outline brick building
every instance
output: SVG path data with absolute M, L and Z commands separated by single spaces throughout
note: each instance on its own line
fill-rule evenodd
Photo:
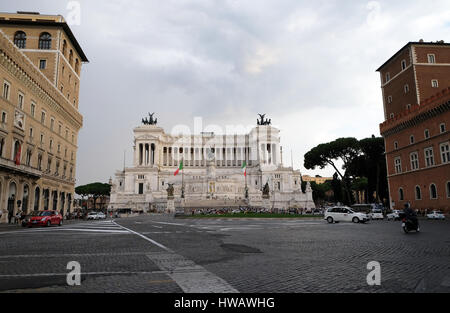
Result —
M 424 42 L 411 42 L 406 45 L 378 69 L 380 73 L 382 85 L 385 120 L 380 126 L 380 131 L 385 140 L 386 157 L 391 205 L 392 209 L 401 209 L 406 202 L 410 202 L 413 208 L 421 210 L 431 210 L 436 209 L 450 212 L 450 58 L 450 45 L 441 41 L 436 43 Z
M 15 213 L 20 209 L 25 211 L 54 209 L 64 213 L 71 209 L 74 192 L 76 168 L 77 139 L 83 120 L 78 108 L 81 68 L 81 64 L 88 61 L 81 48 L 63 17 L 58 15 L 41 15 L 37 13 L 0 13 L 0 209 L 4 213 L 0 222 L 5 222 L 9 211 Z

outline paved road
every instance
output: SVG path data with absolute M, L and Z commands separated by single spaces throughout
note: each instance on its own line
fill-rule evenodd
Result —
M 343 223 L 330 225 L 321 220 L 243 219 L 175 219 L 161 214 L 127 219 L 75 223 L 61 227 L 33 229 L 22 229 L 11 227 L 0 227 L 0 292 L 257 292 L 450 292 L 450 221 L 423 221 L 421 234 L 403 234 L 398 222 L 376 221 L 366 224 Z M 66 284 L 67 263 L 75 260 L 81 264 L 82 278 L 81 286 L 70 287 Z M 381 286 L 368 286 L 366 280 L 368 272 L 367 263 L 375 260 L 381 264 Z

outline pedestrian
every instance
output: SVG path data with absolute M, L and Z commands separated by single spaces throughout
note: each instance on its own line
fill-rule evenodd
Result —
M 8 224 L 11 224 L 12 222 L 13 215 L 13 211 L 12 210 L 8 210 Z
M 20 222 L 21 217 L 22 213 L 23 212 L 19 209 L 15 216 L 15 219 L 14 224 L 19 224 Z
M 26 217 L 26 215 L 25 211 L 21 211 L 20 220 L 20 224 L 21 226 L 24 221 Z

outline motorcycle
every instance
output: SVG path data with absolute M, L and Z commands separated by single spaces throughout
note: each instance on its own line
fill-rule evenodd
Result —
M 401 212 L 400 217 L 400 218 L 402 222 L 402 228 L 406 234 L 412 231 L 420 232 L 420 229 L 419 224 L 417 218 L 414 220 L 410 218 L 407 218 L 405 214 Z

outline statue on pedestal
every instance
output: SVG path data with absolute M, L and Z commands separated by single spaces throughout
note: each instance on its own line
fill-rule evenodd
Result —
M 167 189 L 168 197 L 167 195 L 168 199 L 173 199 L 174 197 L 174 184 L 168 184 L 170 186 Z
M 268 199 L 270 196 L 270 190 L 269 183 L 267 182 L 264 187 L 263 190 L 263 198 Z
M 258 114 L 260 117 L 261 118 L 257 120 L 257 125 L 260 126 L 265 126 L 270 125 L 272 124 L 271 119 L 265 119 L 266 114 Z
M 153 115 L 154 117 L 155 113 L 150 114 L 149 112 L 149 118 L 144 118 L 142 119 L 142 123 L 145 125 L 157 125 L 158 120 L 153 118 Z

